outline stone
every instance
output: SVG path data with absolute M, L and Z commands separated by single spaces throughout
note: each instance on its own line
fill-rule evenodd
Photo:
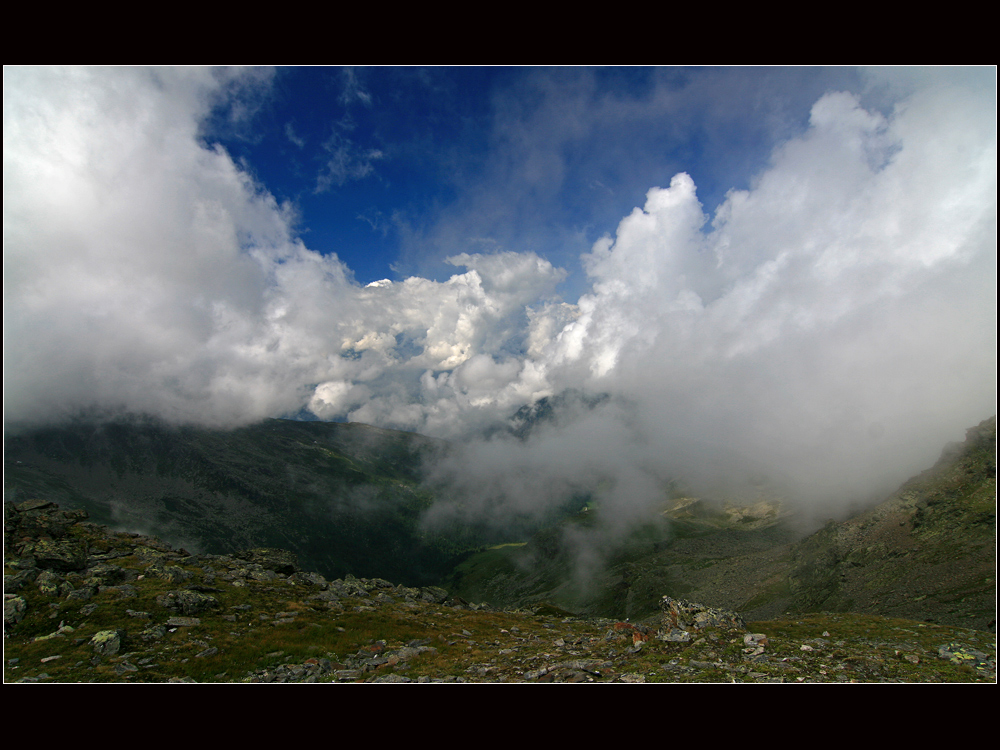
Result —
M 6 633 L 11 628 L 22 620 L 27 612 L 27 603 L 22 597 L 5 594 L 4 605 L 4 628 Z
M 266 569 L 285 576 L 292 575 L 300 570 L 297 558 L 291 551 L 275 548 L 252 548 L 241 553 L 237 556 L 249 562 L 257 564 Z
M 199 592 L 184 590 L 168 592 L 157 597 L 157 604 L 165 608 L 183 615 L 194 615 L 220 606 L 218 600 L 213 596 Z
M 121 649 L 126 635 L 125 631 L 120 629 L 106 630 L 97 632 L 91 640 L 95 654 L 102 656 L 109 656 L 117 654 Z
M 663 623 L 671 631 L 675 629 L 686 631 L 697 631 L 709 627 L 715 627 L 732 630 L 746 630 L 746 625 L 741 616 L 735 612 L 728 610 L 712 608 L 705 605 L 674 599 L 665 595 L 661 600 L 660 607 L 663 612 Z

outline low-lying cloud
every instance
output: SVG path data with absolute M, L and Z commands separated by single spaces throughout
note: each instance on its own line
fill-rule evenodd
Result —
M 864 109 L 853 93 L 830 92 L 815 103 L 806 132 L 775 147 L 769 166 L 707 216 L 690 175 L 677 173 L 666 187 L 651 187 L 644 202 L 582 258 L 590 288 L 575 302 L 556 295 L 566 272 L 533 252 L 472 253 L 454 247 L 455 274 L 443 282 L 415 277 L 360 286 L 337 256 L 313 252 L 297 237 L 294 207 L 280 204 L 221 148 L 206 146 L 199 128 L 221 98 L 244 86 L 267 85 L 260 77 L 200 70 L 4 69 L 4 337 L 5 419 L 8 424 L 55 421 L 80 413 L 144 412 L 172 421 L 224 427 L 307 410 L 322 419 L 347 419 L 465 440 L 463 497 L 514 514 L 560 502 L 583 486 L 600 488 L 603 503 L 622 517 L 654 501 L 672 478 L 728 487 L 765 473 L 803 496 L 847 503 L 923 469 L 947 441 L 996 410 L 996 151 L 995 84 L 961 72 L 917 86 L 886 115 Z M 611 398 L 525 440 L 467 441 L 524 405 L 570 389 Z

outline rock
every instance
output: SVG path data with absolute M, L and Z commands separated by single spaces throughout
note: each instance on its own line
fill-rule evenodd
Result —
M 117 654 L 121 649 L 126 635 L 125 631 L 120 629 L 106 630 L 97 632 L 91 640 L 95 654 L 102 656 L 109 656 Z
M 664 614 L 663 618 L 664 624 L 672 630 L 695 631 L 701 630 L 707 627 L 716 627 L 733 630 L 746 630 L 746 625 L 741 616 L 735 612 L 728 610 L 712 608 L 705 605 L 674 599 L 665 595 L 661 600 L 660 607 Z
M 157 604 L 165 608 L 183 615 L 194 615 L 220 606 L 218 600 L 213 596 L 199 592 L 184 590 L 168 592 L 157 597 Z
M 95 591 L 89 587 L 84 587 L 69 592 L 66 596 L 67 600 L 74 601 L 85 601 L 91 599 Z
M 297 557 L 292 552 L 276 548 L 253 548 L 236 555 L 242 559 L 257 564 L 267 570 L 286 576 L 295 574 L 299 569 Z
M 55 503 L 39 500 L 29 500 L 15 505 L 4 504 L 4 536 L 8 546 L 15 540 L 27 537 L 34 539 L 44 538 L 59 539 L 65 536 L 69 527 L 87 518 L 86 510 L 60 510 Z
M 25 600 L 18 596 L 9 595 L 5 594 L 4 607 L 4 628 L 6 632 L 23 619 L 27 611 L 27 605 Z
M 65 582 L 61 577 L 49 570 L 44 570 L 35 578 L 35 584 L 41 592 L 47 596 L 58 596 L 60 586 Z
M 145 573 L 147 576 L 169 581 L 172 583 L 182 583 L 191 578 L 193 574 L 186 570 L 178 566 L 172 565 L 165 565 L 155 562 L 146 568 Z
M 165 637 L 167 631 L 167 627 L 163 625 L 154 625 L 147 628 L 140 633 L 140 638 L 145 642 L 155 641 Z M 197 618 L 170 618 L 173 619 L 188 619 L 197 620 Z M 171 623 L 168 619 L 168 625 Z
M 421 597 L 424 601 L 437 604 L 443 604 L 450 596 L 447 590 L 443 588 L 435 586 L 420 587 Z
M 39 539 L 32 546 L 32 555 L 35 559 L 38 567 L 56 571 L 64 572 L 84 570 L 87 566 L 87 550 L 85 545 L 79 542 L 71 540 L 56 541 L 49 539 Z
M 324 591 L 328 587 L 328 582 L 321 574 L 310 572 L 297 572 L 289 579 L 295 583 L 310 586 L 314 586 Z
M 201 619 L 194 617 L 170 617 L 166 623 L 168 627 L 194 627 L 201 624 Z

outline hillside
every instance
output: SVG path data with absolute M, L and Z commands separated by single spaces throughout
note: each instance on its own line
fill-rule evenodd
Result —
M 803 539 L 780 504 L 763 499 L 751 506 L 717 505 L 691 497 L 676 497 L 624 539 L 606 537 L 597 513 L 588 509 L 519 543 L 501 545 L 472 555 L 420 534 L 419 518 L 432 499 L 421 483 L 421 462 L 443 448 L 436 440 L 363 426 L 274 420 L 233 432 L 175 429 L 140 421 L 101 426 L 85 425 L 9 435 L 6 443 L 5 562 L 5 681 L 581 681 L 592 682 L 723 681 L 995 681 L 996 447 L 995 417 L 969 430 L 964 444 L 947 446 L 936 465 L 905 483 L 881 504 L 842 523 L 831 523 Z M 716 624 L 702 628 L 691 613 L 710 614 Z M 692 615 L 678 628 L 678 606 Z
M 668 504 L 661 519 L 652 519 L 622 542 L 601 545 L 594 519 L 585 513 L 535 536 L 525 546 L 496 548 L 467 558 L 458 568 L 449 585 L 461 595 L 511 607 L 549 600 L 579 614 L 640 618 L 654 614 L 661 594 L 688 598 L 739 612 L 755 620 L 824 610 L 893 616 L 995 631 L 996 583 L 996 417 L 969 430 L 964 444 L 948 446 L 935 466 L 907 482 L 876 508 L 841 523 L 831 523 L 803 540 L 773 502 L 747 508 L 717 507 L 687 498 Z M 581 542 L 589 534 L 596 540 L 590 548 L 603 558 L 603 565 L 581 577 L 578 561 Z
M 420 485 L 422 460 L 444 446 L 439 442 L 416 434 L 377 429 L 366 425 L 276 420 L 228 431 L 188 427 L 175 428 L 145 419 L 99 424 L 83 423 L 7 434 L 5 446 L 5 500 L 39 499 L 86 511 L 94 521 L 122 530 L 153 534 L 174 545 L 196 552 L 223 554 L 250 547 L 280 547 L 294 552 L 305 566 L 329 576 L 387 577 L 411 585 L 435 584 L 453 567 L 461 551 L 453 549 L 447 539 L 427 539 L 418 528 L 421 515 L 433 499 Z
M 86 521 L 84 511 L 64 511 L 47 502 L 5 504 L 5 682 L 593 682 L 996 682 L 995 636 L 971 630 L 874 616 L 829 613 L 747 624 L 737 614 L 661 597 L 658 615 L 643 624 L 570 616 L 551 607 L 506 612 L 467 603 L 436 587 L 408 587 L 380 579 L 330 579 L 300 570 L 293 556 L 281 550 L 255 549 L 232 555 L 192 555 L 147 536 L 112 531 Z

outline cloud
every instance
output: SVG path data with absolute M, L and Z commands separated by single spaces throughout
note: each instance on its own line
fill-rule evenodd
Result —
M 198 129 L 224 82 L 212 72 L 194 69 L 155 71 L 120 69 L 55 70 L 14 68 L 5 71 L 4 301 L 6 413 L 19 420 L 96 404 L 148 409 L 178 417 L 204 408 L 207 415 L 238 414 L 244 401 L 264 401 L 264 408 L 280 408 L 281 401 L 256 392 L 252 384 L 243 395 L 234 387 L 239 373 L 259 373 L 254 341 L 266 317 L 264 298 L 268 280 L 253 254 L 261 246 L 280 253 L 294 251 L 285 209 L 241 172 L 223 151 L 202 146 Z
M 917 92 L 889 119 L 863 109 L 854 95 L 827 94 L 814 105 L 808 131 L 782 145 L 749 190 L 731 192 L 707 228 L 690 176 L 676 175 L 668 188 L 650 190 L 645 205 L 622 220 L 614 237 L 601 240 L 584 260 L 593 288 L 578 301 L 579 315 L 554 336 L 542 356 L 543 370 L 592 391 L 605 391 L 638 405 L 630 449 L 615 453 L 618 476 L 653 471 L 656 476 L 743 480 L 757 472 L 781 478 L 798 497 L 843 503 L 888 489 L 933 461 L 944 442 L 995 411 L 996 329 L 995 209 L 996 201 L 995 121 L 989 103 L 956 85 Z
M 828 499 L 866 493 L 925 467 L 944 442 L 996 410 L 996 95 L 978 71 L 901 78 L 870 72 L 880 106 L 865 106 L 863 92 L 835 91 L 818 96 L 800 130 L 775 113 L 770 130 L 784 135 L 750 178 L 705 207 L 695 175 L 678 168 L 645 194 L 644 205 L 621 211 L 616 231 L 588 245 L 580 260 L 580 297 L 560 300 L 556 291 L 573 271 L 523 248 L 477 254 L 464 238 L 490 236 L 507 218 L 545 213 L 564 184 L 597 169 L 573 164 L 595 128 L 613 131 L 631 109 L 651 128 L 676 98 L 696 102 L 695 88 L 653 80 L 647 100 L 597 93 L 587 75 L 569 93 L 534 82 L 541 104 L 526 114 L 502 97 L 497 110 L 510 125 L 507 167 L 527 189 L 512 214 L 501 193 L 472 190 L 434 231 L 455 271 L 443 282 L 417 276 L 360 287 L 337 256 L 314 253 L 296 236 L 294 207 L 280 204 L 221 148 L 204 142 L 205 125 L 232 91 L 257 91 L 268 82 L 247 71 L 5 68 L 4 76 L 4 291 L 5 417 L 8 422 L 57 420 L 83 409 L 144 411 L 174 422 L 233 425 L 309 409 L 322 419 L 351 419 L 452 437 L 476 435 L 541 397 L 575 390 L 612 397 L 523 442 L 470 442 L 459 464 L 477 467 L 467 481 L 493 503 L 544 509 L 586 483 L 623 517 L 654 500 L 672 477 L 732 485 L 751 475 L 781 476 L 797 493 Z M 328 178 L 357 178 L 378 157 L 344 141 L 344 155 Z M 700 115 L 717 135 L 732 124 L 732 112 L 711 121 L 705 95 Z M 497 207 L 476 227 L 472 207 Z M 740 87 L 720 74 L 710 91 Z M 569 98 L 575 124 L 556 115 Z M 506 170 L 499 151 L 487 175 Z

